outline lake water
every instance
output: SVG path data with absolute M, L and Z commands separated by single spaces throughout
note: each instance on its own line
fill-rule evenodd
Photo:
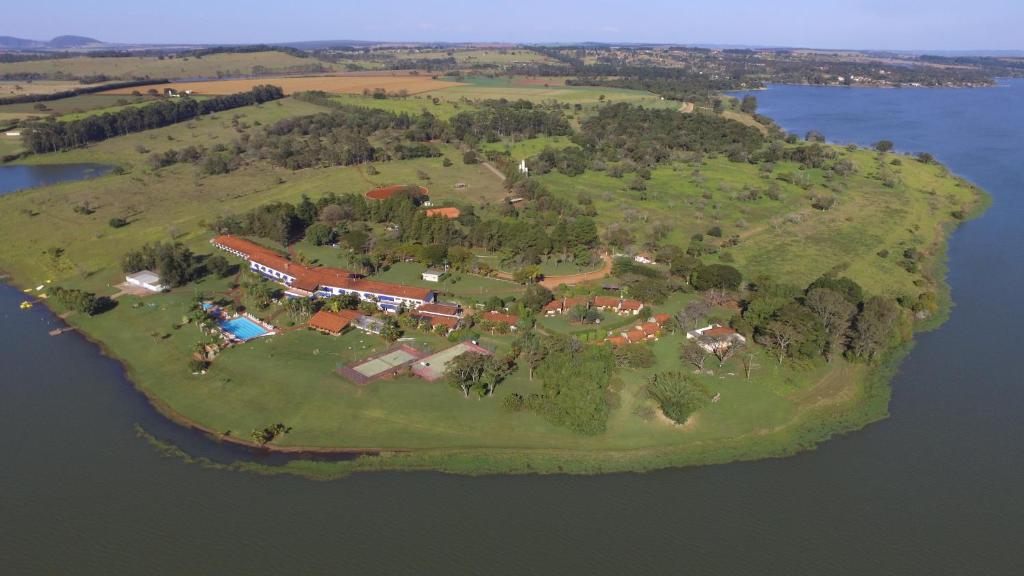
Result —
M 763 110 L 792 131 L 819 130 L 835 141 L 866 144 L 888 137 L 902 150 L 927 150 L 993 194 L 995 204 L 986 215 L 961 227 L 951 241 L 949 278 L 957 305 L 947 325 L 922 337 L 894 382 L 891 418 L 792 458 L 635 475 L 465 478 L 429 473 L 370 474 L 329 482 L 215 471 L 163 457 L 134 435 L 135 422 L 191 451 L 225 461 L 250 456 L 236 449 L 214 445 L 161 419 L 123 379 L 120 368 L 77 335 L 46 336 L 56 322 L 44 309 L 18 310 L 21 293 L 0 287 L 0 456 L 0 564 L 8 574 L 462 574 L 850 574 L 1024 574 L 1024 448 L 1024 401 L 1017 336 L 1024 313 L 1024 225 L 1024 82 L 1014 81 L 997 88 L 968 90 L 892 90 L 777 87 L 757 94 Z
M 99 164 L 80 163 L 82 164 L 25 165 L 0 165 L 0 195 L 28 188 L 51 185 L 56 183 L 100 176 L 110 171 L 112 167 Z

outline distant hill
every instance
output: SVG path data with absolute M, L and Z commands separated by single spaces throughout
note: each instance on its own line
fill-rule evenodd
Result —
M 104 42 L 88 37 L 73 35 L 63 35 L 54 38 L 50 41 L 25 39 L 9 36 L 0 36 L 0 50 L 64 50 L 104 46 Z

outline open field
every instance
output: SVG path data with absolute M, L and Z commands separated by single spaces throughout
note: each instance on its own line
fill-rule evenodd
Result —
M 28 80 L 16 81 L 0 80 L 0 98 L 13 96 L 50 94 L 96 85 L 86 85 L 77 81 L 69 80 Z
M 404 50 L 391 52 L 387 54 L 397 60 L 424 59 L 444 59 L 450 57 L 454 58 L 457 64 L 461 66 L 486 65 L 508 65 L 520 62 L 540 63 L 554 61 L 545 55 L 527 49 L 517 48 L 515 49 L 482 49 L 460 50 Z
M 920 289 L 915 283 L 919 276 L 900 267 L 901 255 L 908 247 L 931 253 L 946 234 L 941 223 L 950 221 L 950 213 L 978 202 L 977 192 L 947 175 L 942 167 L 903 158 L 901 166 L 891 167 L 902 177 L 902 185 L 888 189 L 871 177 L 877 170 L 874 151 L 841 152 L 859 168 L 837 192 L 827 190 L 821 170 L 807 170 L 812 183 L 809 191 L 777 179 L 777 175 L 799 172 L 795 163 L 777 162 L 773 177 L 765 180 L 755 169 L 720 158 L 709 159 L 699 166 L 681 164 L 656 168 L 644 192 L 627 189 L 628 178 L 619 179 L 591 171 L 574 178 L 555 173 L 539 176 L 555 192 L 570 200 L 582 192 L 591 196 L 599 214 L 598 221 L 603 227 L 618 226 L 631 230 L 639 243 L 652 237 L 654 226 L 665 225 L 668 234 L 657 239 L 686 246 L 693 234 L 705 234 L 715 226 L 721 227 L 723 240 L 737 234 L 740 240 L 737 246 L 720 250 L 735 259 L 735 264 L 749 279 L 763 273 L 803 286 L 828 270 L 838 271 L 861 283 L 870 293 L 893 295 L 916 294 Z M 773 182 L 780 187 L 779 201 L 763 195 L 755 200 L 742 199 L 744 189 L 763 188 Z M 837 198 L 836 206 L 827 212 L 811 208 L 811 194 L 829 193 Z M 706 243 L 721 244 L 721 240 L 706 235 Z M 891 254 L 887 259 L 877 256 L 883 249 Z
M 0 134 L 0 157 L 15 154 L 21 152 L 24 148 L 20 137 L 7 136 Z
M 166 78 L 171 79 L 246 75 L 266 71 L 280 73 L 296 68 L 319 64 L 328 69 L 334 68 L 331 64 L 311 58 L 301 58 L 277 51 L 246 53 L 222 53 L 196 57 L 158 57 L 154 56 L 96 57 L 84 56 L 56 59 L 0 63 L 0 76 L 19 74 L 40 74 L 52 79 L 61 79 L 103 75 L 111 78 L 124 79 Z
M 123 95 L 104 94 L 94 93 L 38 103 L 24 103 L 0 105 L 0 122 L 54 115 L 58 116 L 71 115 L 77 115 L 103 109 L 114 110 L 122 106 L 125 101 L 131 104 L 135 104 L 153 101 L 154 97 L 146 95 L 140 96 L 134 96 L 129 92 Z M 39 109 L 36 105 L 41 105 L 44 109 Z
M 360 94 L 367 90 L 383 89 L 389 92 L 398 92 L 403 90 L 410 94 L 416 94 L 446 88 L 458 86 L 458 83 L 431 79 L 430 77 L 397 72 L 393 75 L 339 75 L 299 76 L 262 76 L 258 78 L 188 82 L 174 82 L 157 86 L 158 89 L 173 88 L 180 90 L 192 90 L 195 94 L 216 95 L 231 94 L 246 91 L 257 85 L 270 84 L 280 86 L 286 94 L 316 90 L 332 93 L 345 94 Z M 109 94 L 121 94 L 130 93 L 134 90 L 145 91 L 149 86 L 111 90 Z
M 595 105 L 600 102 L 627 102 L 640 105 L 677 108 L 679 103 L 664 100 L 653 93 L 636 90 L 602 87 L 551 85 L 546 87 L 542 84 L 527 84 L 515 78 L 491 78 L 473 77 L 462 80 L 465 84 L 428 92 L 427 96 L 434 96 L 447 100 L 505 98 L 511 100 L 521 99 L 537 102 L 542 102 L 555 100 L 568 104 Z
M 331 97 L 332 100 L 343 104 L 386 110 L 397 113 L 407 113 L 411 115 L 419 114 L 424 110 L 442 119 L 448 119 L 461 111 L 472 110 L 473 107 L 457 102 L 452 102 L 439 99 L 435 100 L 427 95 L 413 95 L 405 98 L 397 97 L 392 97 L 381 99 L 359 94 L 338 94 Z
M 493 296 L 508 298 L 522 293 L 523 287 L 515 283 L 497 279 L 484 277 L 471 274 L 455 273 L 450 274 L 439 283 L 423 281 L 420 275 L 425 268 L 417 263 L 396 263 L 385 271 L 378 273 L 374 278 L 384 281 L 434 289 L 438 292 L 442 300 L 448 297 L 467 298 L 482 302 Z

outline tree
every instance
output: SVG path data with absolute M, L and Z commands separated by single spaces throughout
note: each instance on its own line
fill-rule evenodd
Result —
M 679 372 L 663 372 L 654 375 L 649 379 L 646 390 L 649 396 L 657 402 L 665 416 L 680 424 L 685 423 L 692 414 L 709 403 L 712 397 L 712 393 L 705 385 L 692 375 Z
M 740 357 L 745 379 L 749 380 L 754 369 L 760 366 L 756 362 L 756 357 L 753 351 L 747 349 Z
M 894 143 L 889 140 L 880 140 L 873 145 L 873 148 L 877 151 L 882 153 L 886 153 L 890 151 L 894 148 Z
M 851 340 L 851 352 L 856 356 L 872 362 L 888 348 L 896 344 L 898 335 L 897 325 L 900 320 L 900 311 L 897 305 L 892 301 L 876 296 L 865 302 L 862 310 L 855 319 L 853 333 Z
M 735 268 L 731 266 L 723 264 L 712 264 L 697 268 L 691 275 L 691 284 L 698 290 L 706 290 L 714 288 L 719 288 L 733 290 L 738 289 L 742 279 L 741 273 Z
M 468 165 L 477 164 L 479 161 L 478 156 L 476 152 L 472 150 L 467 150 L 463 155 L 463 163 Z
M 482 381 L 487 370 L 488 357 L 477 353 L 467 351 L 453 358 L 447 365 L 445 369 L 445 376 L 450 385 L 461 390 L 467 399 L 475 387 L 482 385 Z
M 680 355 L 683 360 L 695 366 L 700 373 L 704 371 L 703 367 L 708 355 L 707 351 L 697 343 L 691 340 L 687 340 L 682 346 L 680 351 Z
M 758 104 L 756 97 L 752 95 L 745 95 L 742 99 L 740 105 L 740 110 L 745 113 L 750 114 L 755 114 L 757 110 Z
M 548 354 L 548 349 L 537 335 L 529 331 L 522 340 L 522 351 L 527 361 L 529 381 L 533 381 L 535 370 L 541 364 Z
M 794 327 L 786 323 L 774 320 L 768 323 L 762 330 L 764 341 L 769 348 L 774 351 L 778 358 L 779 363 L 782 364 L 789 351 L 790 345 L 799 338 L 799 334 Z
M 333 244 L 336 238 L 336 234 L 333 228 L 323 222 L 315 222 L 306 228 L 305 235 L 306 239 L 316 246 L 320 246 Z
M 841 353 L 843 346 L 843 342 L 849 330 L 851 320 L 857 310 L 855 305 L 849 302 L 844 295 L 827 288 L 815 288 L 810 290 L 805 298 L 805 305 L 819 318 L 827 336 L 827 342 L 825 350 L 826 359 L 830 362 L 836 353 Z
M 719 367 L 722 367 L 733 355 L 742 350 L 745 346 L 742 342 L 737 341 L 724 345 L 717 346 L 713 348 L 715 355 L 719 361 Z
M 233 268 L 229 261 L 222 255 L 215 254 L 210 256 L 205 260 L 205 264 L 208 270 L 219 277 L 226 277 L 230 275 Z
M 690 330 L 698 327 L 704 320 L 710 312 L 710 307 L 704 300 L 694 300 L 676 314 L 677 321 L 684 330 Z
M 521 305 L 528 310 L 536 312 L 540 310 L 547 304 L 553 300 L 553 295 L 550 290 L 538 284 L 529 284 L 525 290 L 523 295 L 520 299 Z
M 392 343 L 396 342 L 402 335 L 402 331 L 397 321 L 393 318 L 388 317 L 385 321 L 380 334 L 387 342 Z

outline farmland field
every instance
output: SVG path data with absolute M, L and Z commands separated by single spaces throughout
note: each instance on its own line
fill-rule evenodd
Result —
M 20 74 L 38 74 L 54 79 L 62 79 L 101 75 L 121 79 L 218 77 L 228 75 L 236 76 L 256 73 L 260 70 L 269 70 L 279 73 L 318 64 L 329 70 L 333 69 L 333 65 L 310 58 L 301 58 L 277 51 L 246 53 L 221 53 L 198 57 L 170 57 L 138 56 L 116 57 L 79 57 L 0 63 L 0 76 Z
M 511 100 L 522 99 L 534 102 L 542 102 L 554 100 L 568 104 L 594 105 L 600 102 L 627 102 L 640 105 L 678 108 L 678 102 L 666 101 L 651 92 L 618 88 L 581 86 L 566 86 L 562 84 L 545 84 L 528 83 L 522 79 L 510 78 L 465 78 L 464 84 L 435 90 L 426 94 L 448 100 L 471 99 L 492 99 L 505 98 Z
M 123 95 L 103 94 L 87 94 L 38 103 L 24 103 L 0 105 L 0 122 L 44 116 L 55 115 L 59 116 L 71 114 L 80 114 L 101 109 L 121 107 L 126 99 L 129 104 L 136 104 L 152 100 L 152 96 L 130 96 L 130 90 Z M 146 90 L 140 90 L 143 94 Z M 36 108 L 42 106 L 42 110 Z
M 412 75 L 403 73 L 397 73 L 393 76 L 379 75 L 354 75 L 267 77 L 240 79 L 190 82 L 175 82 L 168 84 L 161 84 L 157 88 L 174 88 L 180 90 L 191 90 L 197 94 L 231 94 L 246 91 L 257 85 L 270 84 L 279 86 L 288 94 L 304 91 L 318 90 L 330 93 L 341 93 L 358 94 L 366 90 L 383 89 L 389 92 L 397 92 L 401 90 L 414 94 L 458 86 L 456 82 L 434 80 L 427 76 Z M 108 94 L 126 94 L 135 90 L 146 91 L 150 86 L 111 90 Z
M 49 94 L 82 88 L 96 85 L 89 85 L 83 84 L 77 81 L 67 80 L 42 80 L 26 81 L 28 80 L 12 81 L 0 81 L 0 98 L 14 96 L 44 94 Z
M 472 50 L 461 50 L 445 51 L 441 50 L 421 51 L 401 51 L 393 53 L 395 58 L 400 60 L 417 59 L 441 59 L 448 58 L 449 54 L 455 59 L 456 63 L 462 66 L 491 64 L 498 65 L 506 65 L 518 62 L 554 62 L 551 58 L 532 50 L 522 49 L 509 50 L 505 49 L 476 49 Z

